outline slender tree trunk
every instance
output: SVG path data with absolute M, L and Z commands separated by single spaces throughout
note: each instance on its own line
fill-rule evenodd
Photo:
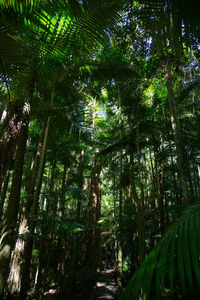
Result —
M 24 254 L 24 246 L 25 242 L 24 237 L 28 235 L 28 219 L 29 215 L 33 202 L 33 195 L 35 187 L 37 174 L 41 157 L 41 145 L 45 136 L 41 135 L 34 160 L 32 163 L 30 176 L 27 177 L 27 184 L 25 184 L 26 188 L 27 196 L 23 213 L 22 212 L 21 221 L 19 227 L 19 235 L 15 245 L 15 248 L 12 254 L 11 264 L 9 276 L 8 281 L 8 288 L 11 295 L 15 294 L 19 294 L 21 287 L 21 276 L 23 264 L 22 261 Z
M 155 241 L 153 237 L 157 231 L 157 227 L 155 223 L 156 219 L 156 205 L 155 201 L 156 185 L 155 174 L 153 162 L 152 156 L 151 149 L 149 149 L 150 162 L 151 166 L 151 170 L 152 176 L 151 175 L 153 186 L 153 190 L 152 192 L 150 205 L 151 207 L 151 211 L 152 229 L 150 235 L 150 249 L 152 249 L 155 245 Z
M 119 217 L 118 221 L 119 223 L 119 231 L 118 250 L 118 256 L 117 254 L 118 260 L 117 258 L 118 266 L 118 274 L 117 281 L 120 288 L 122 287 L 122 283 L 123 263 L 123 250 L 122 246 L 123 242 L 122 227 L 122 215 L 123 201 L 123 197 L 122 178 L 122 171 L 123 166 L 122 161 L 122 147 L 120 150 L 119 156 L 120 154 L 119 161 Z M 121 101 L 120 89 L 118 87 L 118 97 L 119 113 L 120 133 L 120 138 L 122 138 L 122 128 L 123 122 L 122 118 Z
M 197 174 L 197 178 L 196 176 L 197 181 L 198 195 L 199 197 L 200 191 L 200 182 L 199 169 L 200 168 L 198 164 L 197 166 L 197 170 L 196 168 Z
M 31 170 L 30 176 L 27 177 L 25 188 L 26 188 L 27 197 L 25 205 L 24 217 L 27 219 L 28 219 L 30 213 L 32 208 L 33 203 L 33 199 L 36 182 L 38 171 L 41 159 L 41 146 L 43 142 L 44 138 L 44 133 L 40 135 L 39 140 L 37 144 L 36 151 L 34 155 L 33 160 L 30 167 L 30 172 Z
M 181 128 L 177 112 L 177 108 L 176 99 L 174 95 L 173 87 L 172 83 L 171 72 L 169 64 L 167 62 L 166 69 L 166 85 L 168 94 L 169 106 L 170 110 L 171 118 L 172 129 L 174 133 L 174 137 L 176 148 L 177 158 L 177 162 L 179 175 L 183 198 L 185 204 L 189 204 L 189 198 L 194 199 L 193 189 L 190 175 L 190 171 L 189 167 L 188 158 L 185 147 L 183 138 L 183 134 Z M 190 191 L 189 193 L 189 189 L 190 187 Z
M 96 209 L 97 205 L 97 197 L 95 189 L 96 181 L 96 176 L 95 163 L 94 163 L 92 172 L 91 181 L 91 185 L 90 190 L 91 188 L 90 195 L 89 211 L 88 220 L 87 236 L 86 245 L 86 265 L 93 267 L 94 263 L 93 250 L 94 230 L 95 222 Z
M 197 167 L 193 161 L 193 175 L 194 173 L 193 177 L 194 175 L 194 180 L 195 194 L 196 199 L 198 199 L 198 171 Z
M 101 206 L 99 202 L 101 201 L 101 197 L 99 194 L 100 190 L 99 181 L 100 166 L 96 163 L 95 158 L 94 160 L 92 174 L 91 179 L 91 183 L 90 202 L 89 206 L 88 225 L 87 233 L 86 250 L 86 265 L 90 267 L 96 268 L 98 259 L 97 258 L 100 249 L 96 249 L 97 242 L 95 235 L 96 234 L 95 227 L 98 221 L 99 211 L 99 209 Z
M 176 200 L 176 204 L 180 204 L 180 199 L 179 195 L 177 191 L 178 190 L 177 187 L 176 176 L 174 162 L 173 156 L 171 142 L 170 144 L 170 153 L 171 151 L 170 155 L 171 163 L 172 172 L 174 187 L 174 195 Z
M 116 188 L 117 190 L 116 183 L 117 179 L 116 178 L 116 168 L 117 170 L 116 165 L 117 165 L 115 161 L 113 163 L 113 191 L 114 205 L 113 218 L 115 219 L 117 214 L 117 210 L 116 205 L 117 197 Z M 114 248 L 114 252 L 115 250 L 114 256 L 115 258 L 114 269 L 117 270 L 118 264 L 118 241 L 116 236 L 115 234 L 114 246 L 113 244 Z
M 2 121 L 3 123 L 1 127 L 0 128 L 0 192 L 1 190 L 6 167 L 8 169 L 12 163 L 16 147 L 17 139 L 19 135 L 20 127 L 21 126 L 22 114 L 18 100 L 10 104 L 7 109 L 9 111 L 3 119 Z
M 64 217 L 65 213 L 65 205 L 66 189 L 66 181 L 67 169 L 67 165 L 65 161 L 64 166 L 62 178 L 62 192 L 60 204 L 59 215 L 62 217 Z
M 95 227 L 97 224 L 98 219 L 97 221 L 98 202 L 101 201 L 101 196 L 98 195 L 100 188 L 98 188 L 100 173 L 101 167 L 97 159 L 96 155 L 94 155 L 93 158 L 91 177 L 90 196 L 89 208 L 88 217 L 88 222 L 86 240 L 86 258 L 85 263 L 88 267 L 92 268 L 96 268 L 97 266 L 97 258 L 99 251 L 99 249 L 95 249 L 95 244 L 97 244 L 97 239 L 95 242 L 95 236 L 96 232 L 95 231 Z M 95 131 L 95 120 L 97 113 L 95 109 L 93 109 L 92 112 L 92 139 L 94 139 Z
M 42 231 L 49 237 L 44 241 L 42 243 L 40 249 L 40 253 L 39 257 L 38 268 L 35 281 L 34 292 L 34 298 L 36 299 L 40 299 L 43 292 L 46 281 L 47 275 L 48 275 L 50 259 L 51 255 L 52 249 L 53 238 L 49 236 L 48 232 L 47 232 L 47 228 L 44 229 L 46 232 Z
M 159 149 L 158 143 L 155 136 L 154 137 L 153 139 L 154 143 L 154 147 L 155 165 L 155 179 L 156 197 L 158 209 L 158 213 L 159 225 L 160 230 L 162 233 L 162 228 L 164 228 L 164 208 L 162 190 L 162 161 L 161 163 L 158 159 Z M 161 135 L 159 138 L 161 139 Z
M 145 254 L 145 237 L 144 218 L 144 187 L 142 181 L 142 176 L 141 172 L 142 168 L 141 161 L 140 142 L 139 137 L 139 124 L 140 123 L 136 122 L 136 142 L 137 150 L 138 170 L 138 180 L 141 192 L 140 200 L 139 201 L 138 212 L 139 234 L 138 238 L 139 246 L 139 257 L 140 263 L 144 260 Z
M 42 240 L 39 251 L 40 252 L 38 265 L 37 280 L 35 280 L 35 289 L 34 294 L 35 298 L 40 298 L 42 294 L 43 290 L 46 280 L 46 276 L 48 272 L 49 268 L 50 256 L 52 248 L 53 238 L 48 226 L 46 220 L 43 220 L 41 230 L 41 235 L 48 238 L 43 238 Z M 57 208 L 57 202 L 54 197 L 54 192 L 56 189 L 56 161 L 57 163 L 56 150 L 54 153 L 54 157 L 52 165 L 50 182 L 49 189 L 50 193 L 49 194 L 49 200 L 47 203 L 45 211 L 47 216 L 53 212 L 53 214 L 54 218 L 56 216 Z M 48 253 L 45 256 L 44 253 Z
M 53 237 L 51 238 L 49 238 L 47 248 L 47 256 L 46 263 L 45 265 L 40 264 L 41 267 L 43 267 L 43 271 L 40 277 L 40 280 L 38 280 L 36 285 L 35 288 L 35 293 L 36 297 L 35 297 L 37 300 L 37 297 L 39 294 L 40 291 L 40 299 L 42 299 L 42 295 L 44 291 L 47 278 L 49 270 L 50 263 L 50 259 L 52 254 L 52 251 Z M 44 254 L 42 251 L 41 255 L 44 256 Z
M 122 212 L 123 198 L 122 179 L 122 149 L 120 149 L 120 156 L 119 161 L 120 159 L 119 166 L 120 170 L 119 171 L 120 175 L 119 173 L 119 217 L 118 221 L 119 227 L 119 231 L 118 250 L 118 256 L 117 254 L 118 260 L 117 258 L 118 266 L 118 273 L 117 282 L 120 288 L 122 287 L 122 282 L 123 264 L 123 251 L 122 246 L 123 242 L 122 227 Z
M 81 248 L 80 241 L 81 237 L 81 233 L 77 232 L 76 236 L 74 236 L 74 242 L 73 261 L 73 270 L 76 271 L 78 267 L 78 263 L 81 259 L 80 246 Z M 78 188 L 81 190 L 83 190 L 84 182 L 84 178 L 83 174 L 84 168 L 84 148 L 82 148 L 81 151 L 80 155 L 79 170 L 79 176 L 77 184 L 78 184 Z M 76 216 L 77 222 L 80 222 L 81 214 L 81 200 L 78 199 L 77 201 L 76 212 Z
M 131 189 L 131 193 L 133 196 L 134 201 L 136 208 L 137 220 L 137 224 L 138 240 L 137 238 L 138 245 L 138 249 L 137 249 L 139 261 L 141 262 L 143 260 L 142 249 L 142 242 L 143 238 L 142 231 L 143 222 L 141 216 L 141 209 L 142 211 L 140 200 L 137 193 L 135 184 L 134 179 L 135 181 L 134 174 L 134 169 L 133 152 L 133 148 L 131 143 L 130 146 L 130 179 Z M 135 263 L 138 264 L 138 261 Z
M 0 224 L 3 218 L 3 210 L 4 204 L 6 197 L 6 195 L 8 187 L 10 176 L 10 171 L 8 171 L 5 176 L 2 190 L 1 194 L 0 205 Z
M 78 188 L 82 190 L 83 189 L 84 179 L 83 175 L 84 165 L 84 149 L 81 150 L 80 158 L 79 171 L 79 175 Z M 81 207 L 81 202 L 82 201 L 78 200 L 77 205 L 77 221 L 80 221 Z
M 162 232 L 164 227 L 164 205 L 163 201 L 162 186 L 162 173 L 160 166 L 158 167 L 157 165 L 156 172 L 156 178 L 157 192 L 158 208 L 159 224 L 160 231 Z
M 30 271 L 31 262 L 33 245 L 34 239 L 33 240 L 34 233 L 36 226 L 38 210 L 40 193 L 41 189 L 45 162 L 47 143 L 50 123 L 51 118 L 49 117 L 48 117 L 45 125 L 44 126 L 44 138 L 42 146 L 40 151 L 41 153 L 41 157 L 40 161 L 37 175 L 36 179 L 35 192 L 33 198 L 33 206 L 31 220 L 30 222 L 29 231 L 31 238 L 28 239 L 25 245 L 24 252 L 24 262 L 25 260 L 22 270 L 22 277 L 21 281 L 22 283 L 22 287 L 20 293 L 20 297 L 21 299 L 25 299 L 27 295 L 29 285 Z M 50 104 L 52 106 L 54 101 L 55 95 L 55 82 L 52 89 Z
M 96 185 L 97 204 L 96 211 L 96 220 L 95 229 L 94 244 L 93 248 L 96 249 L 95 254 L 95 265 L 100 271 L 101 265 L 101 230 L 100 226 L 98 222 L 100 220 L 101 216 L 101 188 L 99 180 L 98 181 Z
M 13 176 L 10 195 L 6 212 L 4 220 L 4 224 L 0 241 L 0 300 L 3 296 L 3 292 L 8 274 L 8 268 L 10 260 L 11 253 L 13 245 L 13 236 L 16 225 L 20 199 L 20 195 L 23 169 L 26 146 L 28 135 L 28 131 L 30 116 L 30 107 L 31 109 L 35 81 L 36 80 L 32 79 L 28 88 L 28 95 L 27 100 L 24 106 L 22 119 L 21 124 L 20 132 L 18 137 L 14 167 Z
M 27 231 L 27 223 L 25 218 L 24 217 L 20 223 L 17 241 L 16 240 L 15 248 L 12 254 L 10 267 L 10 271 L 8 281 L 8 289 L 11 296 L 15 294 L 15 295 L 19 294 L 21 287 L 21 263 L 23 258 L 24 250 L 24 241 L 23 236 L 26 235 Z
M 67 168 L 67 164 L 65 160 L 64 163 L 64 167 L 62 177 L 62 184 L 61 188 L 62 192 L 59 205 L 58 213 L 59 217 L 64 218 L 65 216 L 65 210 L 66 192 L 66 184 Z M 64 258 L 64 253 L 65 249 L 62 236 L 58 234 L 57 239 L 56 252 L 57 254 L 56 261 L 55 265 L 57 265 L 57 271 L 58 269 L 63 276 L 64 267 L 63 269 L 64 262 L 63 264 Z M 59 275 L 57 276 L 58 288 L 58 294 L 60 291 L 62 282 L 61 281 L 61 276 Z
M 44 168 L 44 164 L 45 160 L 47 143 L 50 120 L 49 116 L 45 125 L 44 135 L 44 139 L 41 151 L 41 158 L 38 172 L 36 182 L 36 187 L 33 200 L 33 207 L 29 233 L 30 233 L 31 238 L 28 239 L 25 245 L 24 253 L 24 257 L 25 261 L 23 266 L 22 277 L 21 281 L 22 287 L 20 293 L 21 300 L 22 299 L 26 299 L 26 297 L 29 285 L 30 269 L 32 253 L 33 243 L 33 238 L 36 225 L 38 209 L 40 192 L 41 190 L 42 180 Z

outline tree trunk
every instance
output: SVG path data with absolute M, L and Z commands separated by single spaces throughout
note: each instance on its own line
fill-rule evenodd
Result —
M 120 156 L 119 169 L 120 167 L 119 174 L 120 172 L 119 177 L 119 217 L 118 221 L 119 227 L 119 233 L 118 248 L 117 261 L 118 267 L 117 265 L 118 273 L 117 282 L 120 288 L 122 287 L 122 282 L 123 264 L 123 250 L 122 246 L 123 242 L 122 225 L 122 212 L 123 198 L 122 179 L 122 149 L 120 149 Z M 120 131 L 120 135 L 122 136 L 121 129 Z M 119 115 L 121 116 L 121 114 Z M 121 119 L 121 117 L 119 118 Z M 121 122 L 121 120 L 119 121 Z
M 155 241 L 153 237 L 157 232 L 157 225 L 155 224 L 156 222 L 156 205 L 155 201 L 156 185 L 155 173 L 154 168 L 152 156 L 151 151 L 151 149 L 149 149 L 150 162 L 151 166 L 151 171 L 152 175 L 151 175 L 153 186 L 153 190 L 152 192 L 150 205 L 151 209 L 151 214 L 152 226 L 150 234 L 150 249 L 154 249 L 153 248 L 155 245 Z
M 23 258 L 24 250 L 24 240 L 23 236 L 27 234 L 27 225 L 26 218 L 23 218 L 20 224 L 19 229 L 17 242 L 16 242 L 14 251 L 13 251 L 11 259 L 10 270 L 8 281 L 8 288 L 9 292 L 11 295 L 15 295 L 19 294 L 21 287 L 21 263 Z
M 28 232 L 28 219 L 33 202 L 33 197 L 36 181 L 37 174 L 41 157 L 41 145 L 45 136 L 41 135 L 39 144 L 38 145 L 35 157 L 34 158 L 34 162 L 32 164 L 30 176 L 26 178 L 27 184 L 25 184 L 26 188 L 27 196 L 24 209 L 19 227 L 19 235 L 15 245 L 15 248 L 12 255 L 10 272 L 8 280 L 8 286 L 10 294 L 19 294 L 21 287 L 21 276 L 22 270 L 21 270 L 23 266 L 22 261 L 24 254 L 24 247 L 25 243 L 24 236 L 27 236 Z
M 8 187 L 10 176 L 10 172 L 9 170 L 5 176 L 4 180 L 3 187 L 1 194 L 0 205 L 0 225 L 1 223 L 1 222 L 3 218 L 3 210 L 4 204 L 6 197 L 6 195 Z
M 80 158 L 79 171 L 79 176 L 78 187 L 81 191 L 83 189 L 84 179 L 83 175 L 84 167 L 84 149 L 81 150 Z M 78 200 L 77 205 L 77 221 L 80 221 L 81 209 L 81 202 L 82 201 Z
M 119 220 L 118 218 L 119 229 L 118 252 L 117 257 L 118 273 L 117 282 L 120 288 L 122 287 L 122 283 L 123 263 L 123 250 L 122 246 L 123 242 L 122 225 L 122 214 L 123 198 L 122 179 L 122 167 L 123 169 L 122 160 L 122 147 L 120 150 L 119 156 L 120 154 L 119 161 L 119 206 Z M 120 135 L 120 139 L 122 139 L 122 127 L 123 123 L 122 116 L 122 112 L 121 99 L 120 90 L 118 87 L 118 99 L 119 111 L 119 115 Z
M 100 209 L 101 205 L 100 203 L 101 199 L 100 190 L 99 179 L 100 167 L 96 162 L 94 158 L 94 160 L 92 174 L 91 179 L 91 183 L 90 202 L 89 206 L 88 225 L 87 233 L 86 250 L 86 264 L 87 266 L 96 268 L 97 266 L 99 251 L 100 250 L 96 248 L 97 243 L 99 245 L 98 239 L 95 235 L 97 234 L 95 227 L 97 224 L 100 213 Z
M 62 186 L 61 188 L 62 192 L 60 200 L 58 212 L 58 216 L 61 218 L 63 218 L 65 217 L 65 213 L 66 189 L 66 184 L 67 168 L 67 164 L 65 160 L 64 162 L 64 167 L 62 177 Z M 55 263 L 56 266 L 57 264 L 57 270 L 61 271 L 62 275 L 63 273 L 63 268 L 60 266 L 63 266 L 64 256 L 64 252 L 65 250 L 63 244 L 63 237 L 60 235 L 58 235 L 57 238 L 56 253 L 58 254 Z M 57 276 L 58 288 L 58 292 L 60 291 L 61 285 L 61 276 Z
M 198 171 L 197 167 L 193 161 L 193 174 L 194 180 L 193 178 L 195 190 L 195 196 L 197 200 L 198 198 Z
M 53 238 L 50 230 L 49 229 L 47 221 L 43 218 L 41 229 L 41 234 L 43 238 L 40 244 L 39 254 L 39 258 L 37 276 L 37 280 L 35 280 L 35 285 L 34 298 L 39 299 L 43 291 L 44 286 L 46 281 L 46 276 L 48 272 L 49 268 L 50 256 L 52 248 Z M 51 175 L 49 189 L 50 192 L 45 210 L 46 216 L 53 213 L 54 218 L 56 216 L 57 208 L 57 202 L 54 197 L 54 191 L 56 188 L 56 180 L 55 182 L 56 177 L 55 175 L 57 158 L 56 157 L 56 152 L 55 150 L 54 155 L 51 171 Z M 45 256 L 44 253 L 48 253 Z
M 180 204 L 180 199 L 179 195 L 177 191 L 178 190 L 177 188 L 176 175 L 175 171 L 174 160 L 172 150 L 171 141 L 170 144 L 170 153 L 171 151 L 170 155 L 171 163 L 172 172 L 174 187 L 174 195 L 176 200 L 176 204 Z
M 73 267 L 72 267 L 74 271 L 77 270 L 78 266 L 78 262 L 81 261 L 81 256 L 82 254 L 80 252 L 81 246 L 80 241 L 82 234 L 78 232 L 77 232 L 75 236 L 74 237 L 74 242 L 73 261 Z M 77 185 L 78 183 L 78 188 L 81 190 L 83 190 L 84 184 L 84 178 L 83 174 L 84 168 L 84 148 L 82 148 L 81 151 L 80 156 L 79 169 L 78 171 L 79 175 Z M 76 218 L 78 223 L 80 222 L 81 216 L 81 205 L 82 203 L 80 199 L 77 200 L 76 213 Z
M 19 137 L 20 126 L 22 118 L 22 114 L 18 100 L 14 102 L 11 102 L 7 109 L 9 111 L 6 115 L 2 122 L 4 122 L 3 123 L 0 129 L 0 192 L 2 187 L 3 179 L 5 173 L 5 169 L 10 167 L 13 161 L 18 135 Z
M 137 150 L 138 170 L 138 182 L 140 187 L 141 193 L 140 200 L 139 198 L 138 212 L 137 210 L 138 216 L 139 232 L 138 232 L 139 252 L 139 257 L 140 263 L 144 260 L 145 254 L 145 237 L 144 218 L 144 187 L 142 182 L 142 178 L 141 169 L 142 171 L 141 158 L 140 144 L 139 135 L 139 124 L 136 120 L 136 144 Z
M 171 115 L 171 119 L 172 129 L 174 134 L 175 146 L 176 144 L 177 161 L 180 183 L 182 190 L 183 199 L 184 204 L 189 204 L 190 201 L 189 198 L 194 199 L 193 189 L 190 174 L 188 159 L 187 153 L 184 145 L 183 134 L 181 129 L 180 122 L 178 117 L 177 110 L 176 97 L 175 99 L 173 88 L 171 76 L 171 72 L 169 64 L 167 62 L 166 69 L 166 84 L 168 96 L 170 113 Z M 189 193 L 189 189 L 190 187 L 190 191 Z
M 163 179 L 162 170 L 162 163 L 158 158 L 160 149 L 159 148 L 159 144 L 157 139 L 154 134 L 153 138 L 155 163 L 155 192 L 157 203 L 158 211 L 159 229 L 161 233 L 164 226 L 164 207 L 162 191 L 162 177 Z M 158 134 L 157 133 L 158 139 L 161 139 L 161 136 Z
M 94 244 L 93 249 L 94 247 L 95 255 L 95 263 L 94 263 L 96 267 L 100 270 L 101 266 L 101 246 L 100 241 L 101 243 L 101 230 L 100 226 L 98 222 L 100 220 L 101 216 L 101 188 L 99 180 L 98 181 L 96 187 L 97 202 L 96 213 L 96 220 L 95 229 Z
M 66 198 L 65 200 L 66 194 L 66 182 L 67 168 L 67 164 L 68 163 L 64 162 L 64 167 L 62 177 L 62 189 L 61 187 L 62 192 L 60 200 L 59 209 L 59 215 L 60 217 L 64 217 L 65 213 L 65 202 Z
M 32 253 L 33 243 L 33 238 L 36 225 L 38 209 L 39 199 L 41 189 L 44 167 L 46 152 L 47 143 L 50 120 L 49 116 L 45 125 L 44 134 L 44 139 L 42 147 L 40 151 L 41 151 L 41 158 L 37 176 L 36 183 L 36 187 L 33 200 L 33 207 L 32 214 L 29 231 L 30 237 L 27 241 L 25 245 L 24 254 L 24 259 L 25 261 L 23 266 L 22 277 L 21 281 L 22 287 L 20 293 L 21 300 L 22 299 L 26 299 L 29 283 L 30 269 Z
M 15 227 L 16 227 L 18 211 L 20 199 L 20 195 L 23 169 L 26 146 L 28 135 L 28 131 L 30 116 L 30 107 L 31 109 L 35 81 L 32 79 L 28 88 L 28 95 L 27 100 L 24 106 L 22 119 L 20 131 L 17 142 L 16 152 L 11 190 L 7 208 L 4 220 L 4 224 L 0 241 L 0 298 L 2 298 L 5 285 L 8 274 L 8 268 L 10 260 L 11 253 L 13 245 L 13 238 Z

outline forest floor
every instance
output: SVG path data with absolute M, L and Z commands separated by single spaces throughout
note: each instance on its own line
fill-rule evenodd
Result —
M 91 293 L 95 296 L 91 295 L 90 299 L 97 300 L 117 300 L 118 298 L 118 289 L 115 280 L 114 270 L 112 269 L 106 269 L 102 271 L 97 282 L 96 289 L 94 293 Z M 88 300 L 88 296 L 86 299 L 85 297 L 81 298 L 75 295 L 68 295 L 62 296 L 62 297 L 56 294 L 56 290 L 49 290 L 46 294 L 42 299 L 49 300 Z
M 100 276 L 98 281 L 97 284 L 95 296 L 95 300 L 106 300 L 110 299 L 115 300 L 117 299 L 117 286 L 115 282 L 114 274 L 114 270 L 112 269 L 105 269 L 105 270 L 101 272 L 101 276 Z

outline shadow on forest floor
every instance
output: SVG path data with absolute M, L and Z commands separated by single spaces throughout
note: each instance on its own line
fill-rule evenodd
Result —
M 95 300 L 104 300 L 109 299 L 116 300 L 117 298 L 117 288 L 114 277 L 114 270 L 112 269 L 105 269 L 105 270 L 101 272 L 101 275 L 97 283 L 97 287 L 95 295 Z
M 102 271 L 97 283 L 96 287 L 96 291 L 94 294 L 94 290 L 91 294 L 90 297 L 84 297 L 79 295 L 78 291 L 74 291 L 74 294 L 70 294 L 60 295 L 57 294 L 55 289 L 50 290 L 44 294 L 43 299 L 46 300 L 95 300 L 115 300 L 118 298 L 117 295 L 117 288 L 114 277 L 114 270 L 112 269 L 104 269 L 106 270 Z

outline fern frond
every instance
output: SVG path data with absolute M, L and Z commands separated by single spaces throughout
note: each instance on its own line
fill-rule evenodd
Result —
M 200 264 L 199 260 L 200 250 L 199 236 L 200 230 L 200 202 L 197 202 L 184 210 L 181 214 L 168 228 L 161 239 L 156 246 L 147 256 L 144 261 L 129 282 L 120 299 L 123 300 L 146 299 L 160 299 L 163 297 L 168 297 L 167 299 L 175 295 L 175 291 L 178 290 L 182 297 L 192 297 L 193 293 L 200 290 Z

